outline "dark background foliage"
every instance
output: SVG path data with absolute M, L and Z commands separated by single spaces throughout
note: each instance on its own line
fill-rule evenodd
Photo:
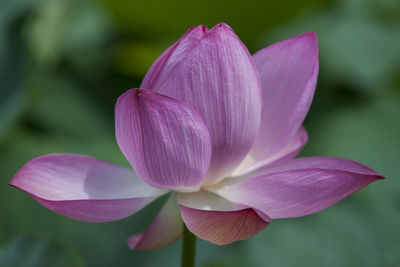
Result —
M 400 260 L 400 176 L 400 15 L 400 2 L 396 0 L 322 0 L 302 1 L 292 0 L 270 1 L 209 0 L 194 2 L 174 0 L 125 1 L 121 0 L 84 1 L 76 0 L 0 0 L 0 266 L 175 266 L 179 264 L 180 242 L 156 251 L 130 251 L 124 243 L 127 236 L 142 231 L 151 220 L 162 201 L 157 201 L 139 213 L 121 221 L 101 224 L 84 223 L 63 217 L 47 210 L 23 193 L 7 185 L 20 166 L 32 158 L 46 153 L 65 152 L 86 154 L 122 165 L 129 166 L 117 147 L 114 135 L 113 109 L 117 97 L 127 89 L 138 86 L 146 71 L 159 54 L 183 34 L 190 25 L 206 24 L 209 28 L 221 21 L 229 23 L 252 52 L 274 42 L 308 31 L 317 31 L 320 45 L 320 73 L 316 95 L 305 125 L 309 132 L 309 142 L 301 155 L 327 155 L 353 159 L 372 167 L 387 177 L 323 212 L 302 218 L 275 221 L 260 234 L 248 240 L 221 247 L 202 241 L 198 243 L 198 266 L 396 266 Z

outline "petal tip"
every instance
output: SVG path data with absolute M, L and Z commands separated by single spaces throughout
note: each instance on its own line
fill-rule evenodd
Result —
M 17 184 L 19 183 L 15 181 L 15 177 L 7 184 L 10 186 L 17 189 L 21 190 L 21 189 Z
M 223 22 L 221 22 L 217 24 L 216 27 L 223 28 L 231 30 L 233 29 L 227 24 Z
M 18 185 L 18 180 L 17 175 L 18 177 L 18 171 L 10 181 L 8 184 L 9 186 L 13 187 L 18 188 L 17 183 Z
M 314 50 L 314 55 L 315 59 L 314 70 L 314 72 L 317 67 L 318 69 L 318 55 L 319 51 L 318 44 L 318 39 L 317 34 L 315 31 L 311 31 L 309 32 L 303 33 L 292 38 L 287 40 L 291 40 L 291 39 L 297 42 L 303 42 L 305 46 L 309 48 L 310 49 Z
M 209 33 L 218 32 L 225 32 L 234 33 L 234 30 L 227 24 L 223 22 L 219 22 L 221 23 L 216 24 L 214 27 L 209 30 Z
M 23 165 L 17 172 L 14 176 L 9 183 L 9 185 L 20 190 L 24 191 L 28 193 L 25 189 L 25 187 L 27 184 L 24 178 L 26 175 L 24 175 L 27 171 L 29 174 L 29 170 L 31 169 L 31 166 L 41 159 L 44 158 L 49 155 L 54 155 L 52 154 L 49 154 L 45 155 L 39 156 L 30 160 Z
M 311 32 L 306 32 L 298 35 L 290 39 L 295 39 L 300 40 L 309 41 L 312 43 L 310 44 L 316 45 L 318 44 L 318 40 L 317 33 L 316 31 L 309 31 Z M 288 40 L 290 40 L 289 38 Z
M 311 32 L 306 32 L 302 34 L 299 35 L 302 36 L 300 35 L 306 36 L 315 40 L 317 39 L 317 32 L 315 31 L 309 31 Z
M 136 250 L 140 249 L 140 241 L 142 240 L 143 234 L 144 233 L 139 233 L 141 234 L 134 235 L 127 238 L 126 242 L 130 250 Z
M 186 32 L 183 36 L 182 39 L 185 38 L 190 35 L 192 36 L 192 35 L 196 36 L 196 34 L 198 34 L 197 38 L 200 39 L 208 32 L 208 28 L 204 25 L 199 25 L 197 26 L 190 26 Z
M 377 179 L 375 180 L 381 180 L 386 179 L 386 177 L 379 173 L 377 173 L 373 176 Z
M 199 25 L 198 28 L 199 29 L 203 32 L 204 32 L 204 33 L 208 31 L 208 27 L 204 25 Z

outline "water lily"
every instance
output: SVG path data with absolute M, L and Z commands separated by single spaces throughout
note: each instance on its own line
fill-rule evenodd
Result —
M 74 154 L 49 154 L 31 160 L 16 174 L 11 183 L 51 210 L 74 219 L 92 222 L 104 222 L 118 220 L 133 214 L 164 194 L 173 191 L 147 230 L 128 238 L 130 249 L 151 249 L 163 247 L 177 240 L 182 234 L 183 224 L 197 237 L 222 245 L 249 238 L 264 229 L 273 219 L 303 216 L 320 211 L 343 199 L 374 181 L 383 177 L 368 167 L 353 161 L 329 157 L 294 158 L 307 141 L 307 133 L 302 124 L 312 101 L 318 74 L 318 48 L 316 34 L 311 31 L 267 47 L 251 56 L 246 48 L 230 27 L 225 24 L 220 24 L 209 30 L 203 26 L 191 28 L 156 60 L 146 75 L 139 89 L 131 89 L 120 96 L 116 104 L 115 113 L 117 143 L 133 169 L 129 169 L 87 156 Z

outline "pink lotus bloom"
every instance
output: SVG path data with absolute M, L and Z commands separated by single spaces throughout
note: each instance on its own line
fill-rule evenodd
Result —
M 313 157 L 294 159 L 308 139 L 302 124 L 311 103 L 315 89 L 318 71 L 318 46 L 315 32 L 306 33 L 264 48 L 252 56 L 230 27 L 225 24 L 220 24 L 209 30 L 203 26 L 190 29 L 158 58 L 146 75 L 139 89 L 130 89 L 118 98 L 115 110 L 116 136 L 119 147 L 133 168 L 128 169 L 87 156 L 72 154 L 53 154 L 41 156 L 30 161 L 16 174 L 11 183 L 51 210 L 74 219 L 92 222 L 104 222 L 118 220 L 133 214 L 154 200 L 171 191 L 169 198 L 147 230 L 127 239 L 131 249 L 150 249 L 163 247 L 177 240 L 182 235 L 183 223 L 198 237 L 216 244 L 226 244 L 251 237 L 266 227 L 272 219 L 304 216 L 325 209 L 383 176 L 371 169 L 354 161 L 329 157 Z

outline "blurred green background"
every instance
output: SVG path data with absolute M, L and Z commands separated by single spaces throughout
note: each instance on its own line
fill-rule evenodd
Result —
M 33 266 L 37 267 L 80 266 L 179 266 L 180 241 L 166 248 L 153 251 L 130 251 L 125 244 L 125 238 L 146 228 L 163 201 L 158 201 L 137 214 L 121 221 L 101 224 L 85 223 L 66 218 L 47 210 L 23 193 L 8 186 L 8 182 L 26 161 L 42 154 L 60 152 L 80 153 L 128 166 L 115 141 L 113 110 L 117 97 L 127 89 L 138 86 L 146 71 L 159 54 L 184 33 L 189 26 L 203 24 L 211 27 L 221 21 L 228 23 L 252 52 L 274 42 L 308 31 L 317 31 L 320 45 L 320 73 L 315 99 L 305 123 L 310 139 L 301 155 L 327 155 L 353 159 L 372 167 L 387 177 L 328 209 L 315 215 L 296 219 L 276 220 L 261 233 L 248 240 L 221 247 L 202 241 L 198 242 L 197 266 L 399 266 L 400 256 L 400 0 L 324 0 L 302 1 L 292 0 L 270 1 L 208 0 L 196 2 L 151 0 L 145 1 L 101 0 L 97 1 L 67 0 L 0 0 L 0 190 L 0 266 Z

